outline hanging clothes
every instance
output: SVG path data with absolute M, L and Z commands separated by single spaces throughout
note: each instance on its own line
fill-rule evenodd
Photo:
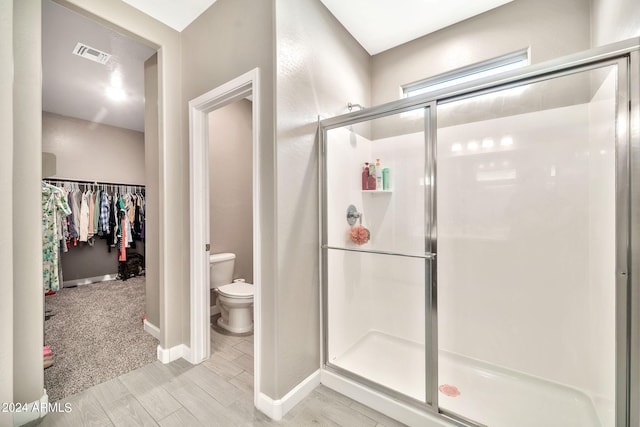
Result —
M 127 231 L 127 215 L 123 198 L 121 195 L 118 199 L 118 214 L 120 218 L 119 237 L 119 246 L 118 244 L 119 252 L 119 261 L 126 261 L 126 256 L 127 238 L 128 240 Z
M 75 226 L 74 219 L 74 213 L 72 199 L 73 195 L 71 194 L 74 192 L 70 191 L 67 193 L 67 197 L 68 205 L 71 209 L 71 214 L 67 217 L 68 225 L 68 229 L 71 242 L 72 241 L 78 238 L 78 235 L 77 230 Z
M 145 203 L 143 187 L 92 183 L 81 183 L 70 181 L 52 181 L 64 186 L 62 189 L 71 212 L 61 223 L 61 234 L 64 238 L 66 244 L 62 246 L 62 250 L 66 252 L 73 246 L 78 246 L 78 242 L 85 243 L 93 247 L 97 235 L 106 240 L 108 251 L 115 247 L 121 252 L 121 244 L 124 243 L 124 248 L 136 248 L 136 240 L 141 240 L 144 232 L 144 217 Z
M 80 239 L 80 229 L 81 231 L 80 225 L 82 198 L 82 192 L 76 188 L 71 193 L 71 199 L 72 201 L 71 208 L 74 214 L 73 218 L 74 222 L 74 227 L 76 235 L 74 236 L 75 238 L 74 245 L 77 245 L 77 243 Z
M 117 236 L 118 232 L 117 221 L 116 214 L 117 216 L 117 209 L 116 204 L 117 196 L 114 194 L 110 200 L 109 217 L 109 233 L 107 237 L 107 244 L 110 252 L 110 248 L 115 248 L 117 244 Z
M 108 196 L 106 191 L 102 191 L 101 198 L 102 199 L 101 204 L 100 221 L 103 235 L 108 235 L 110 230 L 109 220 L 110 206 L 110 197 Z
M 94 207 L 93 228 L 93 234 L 94 236 L 99 234 L 100 225 L 101 201 L 101 193 L 99 188 L 94 195 L 94 201 L 95 209 Z
M 81 202 L 80 209 L 79 240 L 81 242 L 87 242 L 88 238 L 89 214 L 89 196 L 88 192 L 82 193 L 80 198 Z
M 63 190 L 51 185 L 42 182 L 41 186 L 42 194 L 42 222 L 43 244 L 43 286 L 45 292 L 59 290 L 61 281 L 59 275 L 59 249 L 60 241 L 63 237 L 60 231 L 62 218 L 71 214 L 71 210 L 68 204 Z
M 142 203 L 142 199 L 140 195 L 136 195 L 136 202 L 134 212 L 135 210 L 134 221 L 134 232 L 135 232 L 137 236 L 141 236 L 142 226 L 142 212 L 141 207 Z
M 89 207 L 88 223 L 87 227 L 87 233 L 88 239 L 92 238 L 94 234 L 94 230 L 95 206 L 95 195 L 93 192 L 89 192 L 88 195 L 87 200 Z

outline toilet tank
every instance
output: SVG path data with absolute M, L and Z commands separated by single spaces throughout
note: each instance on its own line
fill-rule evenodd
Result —
M 214 289 L 227 284 L 232 283 L 234 271 L 235 258 L 235 254 L 231 253 L 210 254 L 210 288 Z

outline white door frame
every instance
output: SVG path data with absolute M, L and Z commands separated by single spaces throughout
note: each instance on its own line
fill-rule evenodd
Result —
M 209 243 L 209 194 L 208 113 L 236 101 L 252 96 L 252 135 L 253 205 L 253 271 L 254 293 L 254 404 L 258 402 L 260 378 L 261 318 L 261 258 L 260 211 L 260 147 L 259 143 L 260 127 L 260 108 L 259 67 L 244 74 L 194 99 L 189 102 L 189 129 L 190 229 L 190 350 L 185 353 L 190 363 L 198 364 L 210 357 L 210 297 L 209 274 L 209 249 L 205 246 Z

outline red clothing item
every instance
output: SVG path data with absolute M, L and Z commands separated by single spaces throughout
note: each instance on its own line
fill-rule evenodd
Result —
M 127 238 L 126 231 L 127 233 L 126 224 L 126 216 L 122 218 L 121 223 L 122 223 L 121 228 L 121 235 L 120 246 L 119 261 L 126 261 L 126 244 Z

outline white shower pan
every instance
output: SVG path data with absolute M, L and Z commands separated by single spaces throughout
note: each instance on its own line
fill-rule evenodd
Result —
M 455 386 L 460 394 L 452 398 L 439 391 L 439 406 L 445 413 L 464 414 L 465 418 L 493 427 L 613 427 L 613 402 L 599 401 L 597 407 L 587 394 L 577 389 L 452 353 L 441 349 L 439 355 L 438 384 Z M 334 365 L 420 401 L 424 401 L 425 389 L 425 358 L 423 345 L 395 337 L 372 329 L 341 355 L 330 361 Z M 603 422 L 600 417 L 612 421 Z

